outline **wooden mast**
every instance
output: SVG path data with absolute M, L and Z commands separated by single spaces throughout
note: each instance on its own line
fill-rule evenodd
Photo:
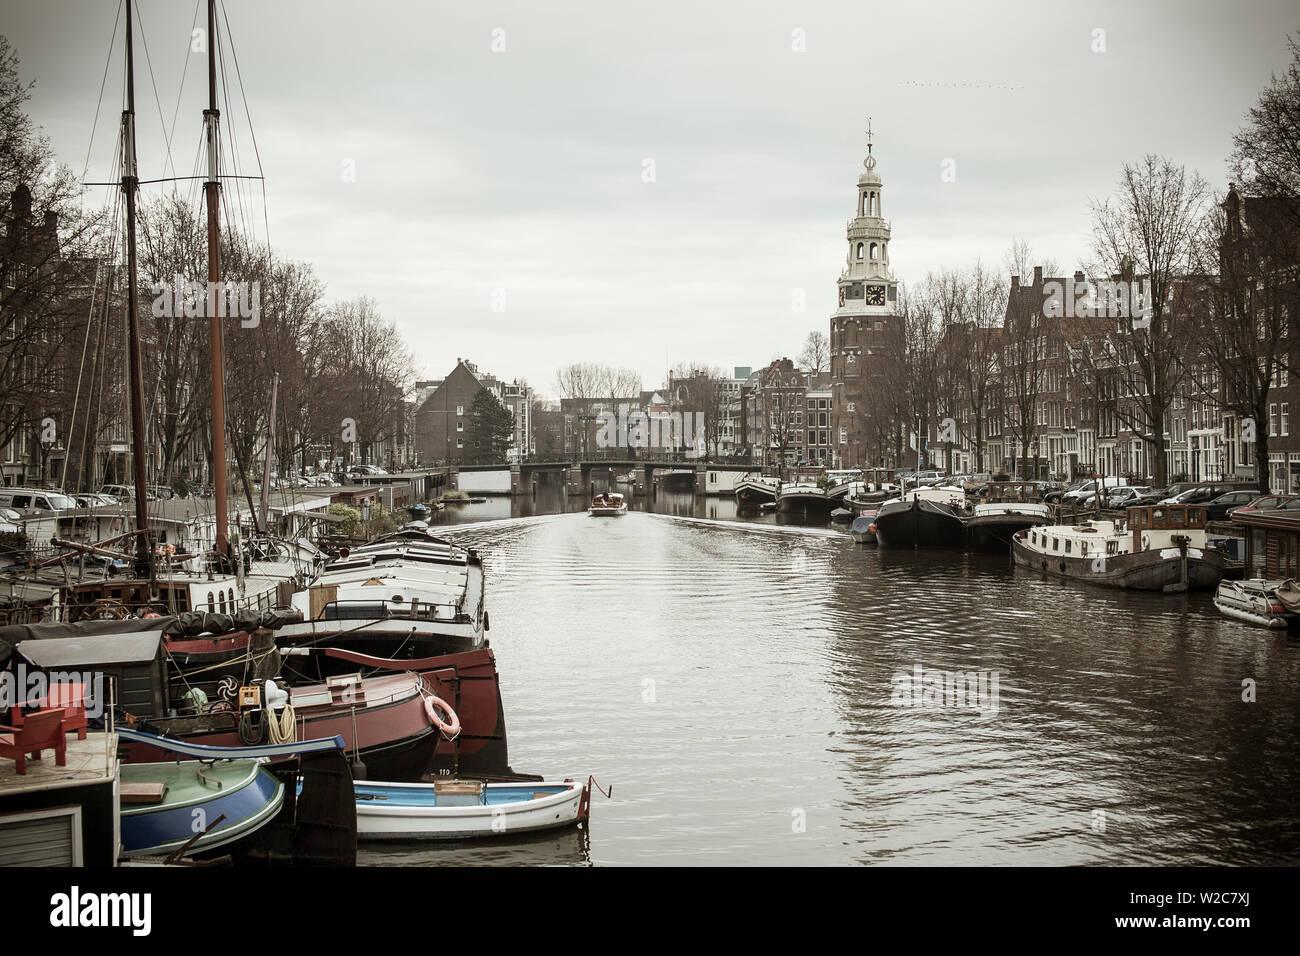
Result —
M 215 20 L 215 0 L 208 0 L 208 58 L 209 104 L 204 113 L 204 122 L 208 163 L 208 173 L 204 187 L 206 201 L 208 257 L 208 292 L 206 298 L 209 317 L 209 332 L 211 371 L 213 482 L 215 501 L 216 534 L 215 549 L 219 556 L 229 557 L 224 394 L 224 361 L 221 316 L 222 309 L 218 309 L 220 276 L 219 185 L 219 112 L 216 99 Z
M 131 436 L 135 493 L 137 575 L 152 579 L 152 565 L 148 531 L 144 406 L 137 305 L 136 195 L 139 181 L 138 176 L 134 124 L 133 33 L 132 0 L 126 2 L 126 25 L 127 107 L 122 116 L 122 173 L 121 182 L 127 218 L 128 286 L 127 312 L 132 432 Z

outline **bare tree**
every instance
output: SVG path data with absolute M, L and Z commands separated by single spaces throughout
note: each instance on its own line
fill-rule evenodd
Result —
M 1002 375 L 1003 424 L 1013 439 L 1012 456 L 1012 473 L 1019 477 L 1037 477 L 1037 448 L 1038 406 L 1047 382 L 1047 362 L 1057 331 L 1054 320 L 1044 313 L 1043 275 L 1058 271 L 1054 261 L 1050 261 L 1043 267 L 1032 266 L 1033 254 L 1027 242 L 1014 239 L 1004 259 L 1011 277 L 998 362 Z M 1022 475 L 1021 458 L 1032 453 L 1033 475 Z M 1032 278 L 1027 286 L 1022 280 L 1032 272 Z
M 818 375 L 827 369 L 829 360 L 829 344 L 826 334 L 816 329 L 809 333 L 799 359 L 800 367 L 809 375 Z
M 1212 370 L 1219 387 L 1202 390 L 1207 403 L 1238 416 L 1244 442 L 1254 441 L 1256 474 L 1262 493 L 1270 491 L 1269 446 L 1273 422 L 1270 412 L 1270 390 L 1292 371 L 1290 350 L 1294 343 L 1295 316 L 1300 313 L 1300 171 L 1300 46 L 1289 39 L 1293 59 L 1285 76 L 1274 78 L 1248 114 L 1246 126 L 1235 136 L 1231 164 L 1237 175 L 1250 177 L 1230 186 L 1227 196 L 1209 209 L 1193 247 L 1202 254 L 1194 270 L 1200 278 L 1190 285 L 1185 299 L 1195 311 L 1194 329 L 1199 362 Z
M 34 125 L 24 110 L 34 84 L 20 82 L 17 55 L 6 37 L 0 36 L 0 222 L 6 228 L 0 248 L 0 391 L 0 449 L 24 433 L 40 459 L 40 472 L 50 451 L 60 444 L 69 451 L 74 432 L 73 411 L 85 409 L 89 395 L 75 386 L 81 381 L 82 358 L 93 317 L 108 294 L 108 272 L 98 268 L 98 259 L 108 250 L 107 216 L 101 212 L 83 212 L 79 202 L 84 192 L 72 170 L 55 162 L 55 152 L 47 136 Z M 50 441 L 50 422 L 56 435 Z
M 1300 217 L 1300 81 L 1300 41 L 1294 35 L 1287 40 L 1292 59 L 1283 76 L 1274 75 L 1248 114 L 1248 122 L 1235 136 L 1230 165 L 1235 179 L 1251 195 L 1287 198 L 1292 202 L 1280 212 L 1289 217 L 1293 228 Z
M 687 413 L 698 413 L 703 419 L 703 438 L 706 450 L 709 454 L 718 455 L 720 442 L 730 400 L 726 387 L 726 375 L 720 368 L 694 363 L 679 363 L 670 373 L 668 386 L 673 395 L 673 404 Z M 701 436 L 692 434 L 692 441 L 698 441 Z
M 966 292 L 961 320 L 960 352 L 964 359 L 961 378 L 961 387 L 967 413 L 965 422 L 968 436 L 975 451 L 976 473 L 985 472 L 984 437 L 990 409 L 991 394 L 998 368 L 998 356 L 1002 341 L 1001 326 L 1006 314 L 1007 286 L 978 259 L 966 276 Z
M 327 310 L 321 328 L 326 344 L 326 361 L 332 370 L 329 406 L 337 417 L 335 438 L 341 437 L 340 425 L 345 418 L 354 423 L 361 461 L 372 462 L 377 447 L 395 435 L 405 419 L 405 397 L 414 378 L 413 360 L 396 326 L 382 318 L 373 300 L 362 297 L 337 304 Z
M 175 194 L 142 204 L 138 213 L 137 243 L 142 287 L 149 288 L 155 305 L 141 316 L 150 316 L 152 345 L 143 358 L 154 373 L 145 393 L 151 442 L 161 451 L 160 478 L 169 485 L 176 473 L 176 465 L 189 451 L 210 417 L 208 367 L 200 362 L 207 349 L 207 324 L 185 314 L 186 303 L 196 315 L 201 315 L 202 302 L 186 302 L 180 283 L 206 281 L 207 241 L 205 222 L 191 205 Z
M 1108 308 L 1107 315 L 1115 320 L 1106 333 L 1093 343 L 1092 354 L 1118 378 L 1122 400 L 1115 403 L 1115 412 L 1124 425 L 1152 448 L 1154 483 L 1161 487 L 1167 482 L 1166 415 L 1187 372 L 1185 349 L 1192 336 L 1187 312 L 1170 308 L 1176 283 L 1195 270 L 1196 241 L 1208 189 L 1200 177 L 1169 160 L 1148 154 L 1135 164 L 1124 164 L 1114 200 L 1092 203 L 1094 222 L 1094 251 L 1099 263 L 1095 273 L 1125 285 L 1141 280 L 1143 291 L 1141 308 Z

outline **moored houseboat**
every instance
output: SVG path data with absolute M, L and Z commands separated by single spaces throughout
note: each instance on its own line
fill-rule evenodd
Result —
M 828 518 L 832 510 L 839 506 L 839 498 L 829 496 L 825 489 L 812 482 L 804 480 L 782 484 L 776 498 L 777 509 L 780 513 L 802 515 L 811 517 Z
M 909 491 L 902 497 L 889 500 L 880 505 L 875 518 L 876 536 L 880 547 L 887 549 L 920 548 L 942 548 L 959 549 L 965 547 L 966 537 L 963 508 L 963 494 L 959 488 L 920 488 Z
M 985 496 L 970 502 L 973 511 L 965 521 L 971 550 L 1008 552 L 1014 534 L 1033 526 L 1046 525 L 1051 519 L 1050 507 L 1037 500 L 1038 489 L 1030 482 L 990 482 Z
M 1207 546 L 1204 507 L 1185 505 L 1156 505 L 1128 508 L 1125 520 L 1092 520 L 1080 525 L 1039 526 L 1018 532 L 1013 538 L 1012 553 L 1017 566 L 1043 573 L 1099 585 L 1129 589 L 1174 592 L 1217 587 L 1223 575 L 1226 560 L 1221 552 Z
M 777 479 L 758 475 L 746 475 L 735 484 L 734 493 L 737 504 L 742 507 L 755 507 L 775 502 L 780 489 L 780 483 Z
M 305 590 L 293 594 L 292 605 L 302 616 L 302 622 L 285 625 L 276 635 L 280 647 L 325 646 L 340 647 L 376 657 L 401 657 L 423 658 L 481 648 L 490 625 L 485 603 L 485 580 L 481 556 L 473 549 L 461 548 L 422 529 L 407 528 L 358 547 L 343 550 L 320 571 Z

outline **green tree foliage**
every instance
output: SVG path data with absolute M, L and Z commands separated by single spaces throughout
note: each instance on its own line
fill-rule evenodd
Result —
M 514 414 L 486 389 L 480 389 L 473 399 L 469 413 L 469 439 L 479 458 L 497 461 L 504 460 L 514 434 Z

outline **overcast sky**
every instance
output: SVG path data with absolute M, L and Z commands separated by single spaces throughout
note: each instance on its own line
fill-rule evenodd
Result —
M 637 369 L 651 388 L 672 364 L 690 360 L 726 368 L 797 356 L 809 330 L 828 330 L 871 115 L 894 271 L 905 282 L 980 258 L 999 267 L 1014 236 L 1070 271 L 1089 256 L 1089 198 L 1110 195 L 1122 165 L 1152 151 L 1186 164 L 1223 191 L 1232 136 L 1271 75 L 1287 64 L 1285 35 L 1300 28 L 1300 16 L 1290 0 L 1054 3 L 682 2 L 310 2 L 224 0 L 266 183 L 265 224 L 260 191 L 244 198 L 249 217 L 283 257 L 311 262 L 332 300 L 367 295 L 404 331 L 423 376 L 442 377 L 462 355 L 504 379 L 522 378 L 551 395 L 557 366 L 582 359 Z M 3 1 L 0 29 L 18 49 L 22 78 L 37 80 L 29 112 L 50 136 L 61 159 L 81 173 L 96 128 L 87 179 L 107 179 L 122 101 L 121 26 L 97 127 L 94 121 L 118 0 Z M 183 0 L 139 0 L 137 106 L 142 179 L 170 175 L 164 133 L 180 103 L 171 154 L 178 176 L 194 173 L 206 95 L 205 57 L 189 52 L 196 6 Z M 222 118 L 239 138 L 238 174 L 258 172 L 242 107 Z M 229 55 L 231 98 L 241 96 Z M 942 181 L 947 159 L 956 181 Z

